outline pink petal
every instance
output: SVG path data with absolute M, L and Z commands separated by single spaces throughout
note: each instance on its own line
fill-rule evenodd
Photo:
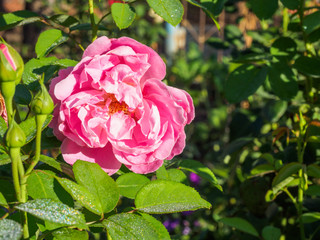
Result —
M 118 171 L 121 166 L 121 164 L 115 157 L 113 153 L 111 144 L 107 144 L 107 146 L 103 148 L 91 148 L 80 146 L 75 143 L 67 138 L 63 142 L 61 146 L 61 152 L 63 157 L 66 162 L 72 165 L 78 160 L 88 161 L 89 162 L 96 163 L 106 172 L 111 175 Z
M 122 37 L 118 39 L 111 39 L 113 49 L 119 46 L 130 46 L 138 55 L 138 53 L 147 54 L 149 55 L 148 63 L 150 64 L 150 67 L 141 80 L 142 85 L 147 79 L 152 78 L 156 78 L 157 80 L 161 80 L 165 77 L 166 73 L 166 66 L 165 64 L 159 55 L 151 48 L 130 38 L 126 37 Z
M 142 164 L 128 165 L 125 166 L 127 167 L 132 171 L 139 174 L 147 174 L 155 171 L 161 167 L 163 163 L 163 161 L 161 160 L 156 161 L 151 163 Z
M 95 41 L 89 45 L 84 52 L 82 58 L 84 58 L 88 56 L 90 57 L 94 57 L 96 55 L 100 55 L 104 53 L 109 50 L 110 50 L 111 44 L 111 43 L 110 39 L 105 36 L 103 36 L 98 38 Z
M 192 98 L 191 97 L 186 91 L 176 88 L 168 86 L 168 89 L 170 93 L 178 105 L 180 105 L 186 111 L 187 115 L 187 124 L 188 124 L 194 119 L 195 115 L 195 111 Z

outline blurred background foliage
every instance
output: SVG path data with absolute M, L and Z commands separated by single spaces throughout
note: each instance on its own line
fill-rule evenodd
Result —
M 188 181 L 213 205 L 212 209 L 160 217 L 162 221 L 175 239 L 267 239 L 300 239 L 299 218 L 295 204 L 292 199 L 297 199 L 300 184 L 297 170 L 283 176 L 290 180 L 276 189 L 275 179 L 281 169 L 290 164 L 299 162 L 297 146 L 303 123 L 308 126 L 308 136 L 304 135 L 305 150 L 302 154 L 307 186 L 304 190 L 303 207 L 306 239 L 320 239 L 320 194 L 319 141 L 320 127 L 319 89 L 320 3 L 316 0 L 279 0 L 265 1 L 215 0 L 215 9 L 221 29 L 219 32 L 211 19 L 197 8 L 184 1 L 185 13 L 180 26 L 174 30 L 148 8 L 144 1 L 136 1 L 131 5 L 135 7 L 136 19 L 128 29 L 119 30 L 109 14 L 101 21 L 99 34 L 111 37 L 128 36 L 150 46 L 160 53 L 167 64 L 166 82 L 170 85 L 185 89 L 192 95 L 196 109 L 196 118 L 187 130 L 187 144 L 184 153 L 178 157 L 171 167 L 179 167 L 179 160 L 190 159 L 197 160 L 210 167 L 223 187 L 222 193 L 209 182 L 194 174 L 189 175 Z M 48 15 L 63 14 L 77 17 L 68 20 L 83 23 L 89 22 L 85 0 L 53 0 L 47 1 L 38 0 L 25 2 L 21 1 L 21 8 Z M 26 62 L 35 56 L 34 47 L 40 33 L 47 28 L 46 23 L 38 23 L 1 32 L 1 35 L 21 52 Z M 51 54 L 59 58 L 80 59 L 83 51 L 73 42 L 80 42 L 85 48 L 91 41 L 87 31 L 91 28 L 89 24 L 75 25 L 71 32 L 74 41 L 70 40 L 54 50 Z M 96 1 L 95 15 L 100 18 L 111 11 L 107 1 Z M 1 1 L 1 12 L 14 11 L 11 1 Z M 305 10 L 299 11 L 301 3 L 305 4 Z M 174 48 L 168 49 L 168 44 L 174 44 Z

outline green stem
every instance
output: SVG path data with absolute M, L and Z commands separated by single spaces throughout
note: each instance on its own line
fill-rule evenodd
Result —
M 287 194 L 294 204 L 297 210 L 298 210 L 299 206 L 298 208 L 297 202 L 295 198 L 293 196 L 286 187 L 285 189 L 284 187 L 283 191 Z
M 41 148 L 41 139 L 42 127 L 47 117 L 47 115 L 36 115 L 36 125 L 37 129 L 36 136 L 36 144 L 35 155 L 31 163 L 26 172 L 25 177 L 26 178 L 25 181 L 27 181 L 27 179 L 30 174 L 39 161 L 40 160 Z
M 36 136 L 36 145 L 35 156 L 32 161 L 26 172 L 25 173 L 23 167 L 22 162 L 20 167 L 20 169 L 19 167 L 21 178 L 21 195 L 20 202 L 26 202 L 27 200 L 27 193 L 26 188 L 27 180 L 32 171 L 39 161 L 40 160 L 41 148 L 41 136 L 43 123 L 44 123 L 47 117 L 47 115 L 36 115 L 36 125 L 37 129 Z M 29 237 L 28 224 L 27 217 L 27 213 L 23 212 L 21 218 L 22 216 L 23 227 L 24 239 L 28 239 Z
M 12 163 L 12 172 L 14 187 L 16 195 L 18 202 L 21 202 L 21 191 L 19 177 L 19 169 L 18 171 L 19 165 L 20 155 L 20 148 L 9 148 L 9 151 Z
M 288 9 L 286 8 L 284 8 L 283 11 L 283 35 L 287 35 L 287 32 L 289 21 Z
M 299 178 L 298 197 L 297 201 L 298 211 L 298 215 L 300 227 L 300 238 L 301 240 L 305 240 L 305 233 L 303 220 L 302 216 L 303 212 L 303 208 L 304 192 L 304 182 L 303 169 L 300 169 L 299 172 Z M 303 157 L 306 145 L 305 142 L 303 145 L 302 143 L 303 139 L 303 135 L 301 134 L 302 130 L 301 128 L 300 130 L 300 134 L 298 140 L 298 144 L 297 148 L 298 152 L 298 162 L 302 164 L 303 162 Z
M 95 24 L 94 13 L 94 7 L 93 0 L 90 0 L 88 1 L 89 5 L 89 11 L 91 24 L 92 30 L 92 41 L 96 40 L 97 36 L 97 28 L 98 30 L 96 23 Z
M 107 16 L 111 14 L 111 12 L 106 13 L 98 22 L 97 25 L 99 25 Z
M 25 173 L 23 164 L 19 155 L 20 160 L 18 165 L 20 178 L 20 187 L 21 191 L 20 202 L 24 203 L 27 202 L 27 198 L 26 183 Z M 28 224 L 27 213 L 25 212 L 21 212 L 21 218 L 23 225 L 23 233 L 24 239 L 28 239 L 29 237 L 29 231 Z
M 301 240 L 303 240 L 305 239 L 305 235 L 304 226 L 302 215 L 303 211 L 303 200 L 304 196 L 303 183 L 303 171 L 301 168 L 299 171 L 299 176 L 300 182 L 298 190 L 298 212 L 300 228 L 300 234 Z

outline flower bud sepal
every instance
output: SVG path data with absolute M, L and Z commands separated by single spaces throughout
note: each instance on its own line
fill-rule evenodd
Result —
M 9 124 L 9 127 L 7 131 L 5 141 L 6 139 L 6 144 L 8 148 L 20 148 L 24 146 L 26 142 L 26 137 L 24 132 L 19 125 L 15 122 L 14 117 L 14 115 L 13 115 Z
M 32 102 L 31 103 L 31 111 L 36 115 L 48 115 L 52 112 L 54 108 L 54 104 L 53 101 L 46 88 L 42 81 L 40 81 L 40 90 L 35 96 Z

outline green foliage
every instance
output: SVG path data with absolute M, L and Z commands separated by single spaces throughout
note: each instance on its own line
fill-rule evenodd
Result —
M 161 225 L 155 224 L 154 219 L 151 220 L 147 217 L 145 217 L 133 214 L 124 213 L 118 214 L 110 216 L 110 217 L 103 221 L 103 223 L 106 227 L 108 232 L 112 239 L 143 239 L 147 240 L 148 239 L 152 240 L 161 239 L 170 239 L 170 238 L 165 228 Z M 162 226 L 159 228 L 157 227 Z
M 27 212 L 43 220 L 46 220 L 52 222 L 61 224 L 67 226 L 75 226 L 81 229 L 87 229 L 87 226 L 85 224 L 85 220 L 83 214 L 79 212 L 79 211 L 69 207 L 63 203 L 59 202 L 49 199 L 35 199 L 19 205 L 14 208 L 22 211 Z
M 121 195 L 128 198 L 134 199 L 138 191 L 146 184 L 150 182 L 150 180 L 146 177 L 145 176 L 133 173 L 127 173 L 125 174 L 120 176 L 116 181 L 117 184 L 119 188 L 120 192 Z
M 161 23 L 156 23 L 150 9 L 169 23 L 175 26 L 181 22 L 184 10 L 180 0 L 149 0 L 145 1 L 126 1 L 109 5 L 104 1 L 95 1 L 94 8 L 100 8 L 89 16 L 87 4 L 72 5 L 71 1 L 60 1 L 74 10 L 74 17 L 61 8 L 53 8 L 51 17 L 30 11 L 20 11 L 0 14 L 0 31 L 8 30 L 18 26 L 35 23 L 42 32 L 33 46 L 23 46 L 22 51 L 26 60 L 22 83 L 15 87 L 14 106 L 17 112 L 16 119 L 26 136 L 27 142 L 14 158 L 3 141 L 9 125 L 0 117 L 0 239 L 21 239 L 23 220 L 27 215 L 30 235 L 24 239 L 99 239 L 186 239 L 262 239 L 266 240 L 291 239 L 318 239 L 320 179 L 319 150 L 320 136 L 319 81 L 320 75 L 319 44 L 320 34 L 319 7 L 309 0 L 260 0 L 237 1 L 215 0 L 186 0 L 192 5 L 202 9 L 214 22 L 206 22 L 220 28 L 216 20 L 223 10 L 225 17 L 221 18 L 221 34 L 209 37 L 203 54 L 193 42 L 187 45 L 188 51 L 178 53 L 168 61 L 167 81 L 169 85 L 179 86 L 191 93 L 196 109 L 196 117 L 193 124 L 187 128 L 186 150 L 180 158 L 168 161 L 155 173 L 140 175 L 123 169 L 110 178 L 96 163 L 77 161 L 72 167 L 64 162 L 59 152 L 54 150 L 60 143 L 47 128 L 52 117 L 46 113 L 44 122 L 39 124 L 30 109 L 30 104 L 40 89 L 39 80 L 43 78 L 47 87 L 60 69 L 75 66 L 78 62 L 67 58 L 80 59 L 82 50 L 89 44 L 90 40 L 102 35 L 113 37 L 128 35 L 144 43 L 161 48 L 166 32 Z M 19 159 L 18 184 L 15 177 L 10 178 L 15 169 L 12 159 Z M 189 173 L 197 174 L 198 180 L 192 179 Z M 30 49 L 35 50 L 35 54 L 25 54 Z M 42 148 L 36 146 L 40 136 Z M 40 155 L 48 150 L 52 156 Z M 202 208 L 207 209 L 189 213 L 183 211 L 193 211 Z M 170 214 L 154 217 L 149 214 Z M 161 222 L 173 224 L 166 224 L 167 230 Z
M 132 9 L 128 4 L 118 3 L 114 3 L 111 7 L 112 16 L 116 24 L 120 30 L 126 28 L 130 26 L 134 20 L 136 15 L 134 11 Z
M 231 102 L 239 102 L 247 98 L 255 92 L 256 92 L 258 88 L 262 85 L 266 78 L 267 72 L 266 68 L 261 69 L 257 68 L 253 65 L 246 64 L 239 67 L 232 72 L 229 77 L 226 83 L 225 90 L 226 88 L 226 98 Z
M 85 188 L 90 192 L 100 205 L 96 206 L 99 211 L 101 205 L 102 213 L 108 213 L 114 209 L 119 200 L 119 189 L 114 181 L 107 173 L 102 170 L 100 166 L 94 163 L 87 162 L 83 161 L 78 161 L 73 165 L 73 169 L 77 183 Z
M 196 210 L 202 208 L 210 208 L 211 204 L 201 198 L 199 194 L 192 188 L 184 185 L 180 183 L 166 180 L 155 180 L 146 185 L 140 189 L 136 196 L 135 201 L 135 205 L 138 210 L 147 213 L 160 214 L 165 213 L 176 212 L 189 211 Z M 153 195 L 152 192 L 158 193 Z
M 7 239 L 18 240 L 21 238 L 22 234 L 22 227 L 16 222 L 12 220 L 8 219 L 4 219 L 0 220 L 0 239 L 3 240 Z
M 241 218 L 236 217 L 232 218 L 223 218 L 218 221 L 221 222 L 227 225 L 235 228 L 239 230 L 250 234 L 257 237 L 259 236 L 259 234 L 255 228 L 247 221 Z
M 39 58 L 47 56 L 54 48 L 58 46 L 64 42 L 68 40 L 68 35 L 63 32 L 60 30 L 55 29 L 51 29 L 45 31 L 41 33 L 36 44 L 35 49 L 38 58 Z
M 175 26 L 182 20 L 184 10 L 182 5 L 180 1 L 178 0 L 147 0 L 148 3 L 151 8 L 160 16 L 166 21 L 172 25 Z

